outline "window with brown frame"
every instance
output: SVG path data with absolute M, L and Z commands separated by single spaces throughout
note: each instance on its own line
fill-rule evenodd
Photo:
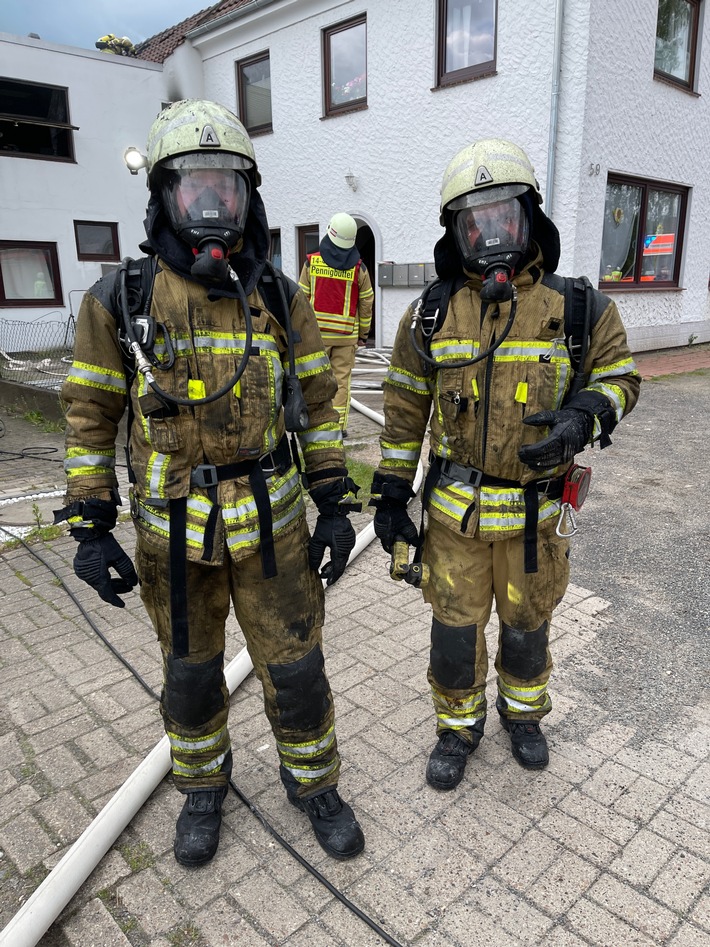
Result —
M 679 283 L 689 189 L 680 186 L 609 174 L 607 181 L 599 285 L 605 291 L 617 289 L 644 289 L 677 287 Z
M 298 261 L 299 273 L 302 269 L 308 255 L 318 250 L 320 241 L 318 225 L 305 225 L 297 228 Z
M 74 229 L 78 260 L 87 261 L 111 262 L 120 261 L 117 223 L 84 221 L 74 220 Z
M 69 123 L 68 88 L 0 77 L 0 155 L 49 160 L 74 161 L 73 133 L 77 128 Z
M 324 87 L 324 114 L 328 116 L 367 107 L 367 55 L 366 14 L 359 16 L 322 31 L 322 44 Z
M 654 67 L 655 75 L 689 90 L 693 90 L 695 86 L 695 74 L 696 56 L 699 39 L 700 0 L 659 0 Z
M 443 86 L 494 74 L 496 70 L 497 38 L 497 0 L 438 0 L 437 86 Z
M 272 116 L 270 62 L 269 52 L 266 51 L 237 62 L 236 67 L 239 113 L 242 123 L 251 135 L 273 131 Z
M 270 240 L 269 259 L 275 267 L 282 269 L 282 256 L 281 233 L 280 229 L 270 229 Z
M 56 243 L 2 240 L 0 244 L 0 307 L 45 307 L 49 305 L 63 305 L 63 300 Z

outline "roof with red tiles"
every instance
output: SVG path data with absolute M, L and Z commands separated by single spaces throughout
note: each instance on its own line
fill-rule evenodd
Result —
M 218 0 L 220 1 L 194 14 L 175 25 L 170 27 L 140 43 L 135 45 L 135 54 L 137 58 L 162 63 L 172 54 L 177 47 L 183 43 L 188 32 L 251 2 L 253 0 Z

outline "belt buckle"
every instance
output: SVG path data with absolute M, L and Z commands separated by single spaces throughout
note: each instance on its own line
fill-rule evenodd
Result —
M 451 481 L 458 481 L 472 486 L 475 488 L 480 486 L 483 475 L 483 471 L 473 467 L 469 467 L 450 461 L 445 474 Z M 472 474 L 476 476 L 471 479 Z
M 194 485 L 203 488 L 210 488 L 216 486 L 218 482 L 217 469 L 215 465 L 201 464 L 194 468 L 192 473 L 191 480 Z
M 259 463 L 263 471 L 266 476 L 272 476 L 277 472 L 278 468 L 273 453 L 270 453 L 261 457 Z

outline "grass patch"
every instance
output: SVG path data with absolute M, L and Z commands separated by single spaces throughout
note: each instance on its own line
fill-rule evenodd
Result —
M 55 421 L 48 419 L 38 410 L 31 410 L 22 415 L 23 420 L 27 421 L 37 427 L 44 433 L 64 433 L 66 426 L 66 422 L 64 418 Z
M 376 468 L 371 465 L 355 459 L 350 454 L 346 454 L 346 465 L 348 469 L 349 475 L 359 486 L 358 500 L 362 500 L 364 505 L 366 505 L 366 499 L 370 495 L 372 480 Z
M 123 845 L 118 848 L 126 862 L 133 872 L 137 872 L 149 867 L 153 867 L 156 858 L 146 843 L 141 842 L 134 845 Z

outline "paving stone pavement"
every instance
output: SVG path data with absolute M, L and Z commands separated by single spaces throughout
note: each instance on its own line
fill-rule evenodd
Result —
M 334 862 L 317 846 L 305 817 L 288 805 L 280 785 L 274 741 L 264 715 L 260 687 L 251 673 L 232 698 L 230 728 L 234 749 L 234 779 L 240 789 L 294 847 L 403 947 L 462 947 L 474 942 L 492 947 L 520 947 L 534 942 L 549 947 L 706 947 L 710 942 L 710 781 L 708 705 L 702 698 L 708 635 L 688 603 L 674 601 L 673 700 L 655 688 L 661 658 L 628 620 L 636 608 L 640 626 L 665 603 L 631 599 L 587 564 L 573 569 L 573 582 L 553 621 L 553 711 L 544 721 L 552 758 L 545 772 L 528 772 L 516 765 L 495 714 L 457 792 L 440 794 L 425 785 L 424 770 L 436 730 L 426 684 L 430 615 L 418 592 L 388 579 L 386 557 L 375 540 L 326 594 L 325 660 L 336 703 L 338 741 L 344 758 L 340 790 L 353 805 L 366 833 L 366 850 L 354 862 Z M 103 632 L 155 691 L 161 686 L 158 648 L 137 594 L 128 596 L 122 612 L 103 603 L 71 572 L 75 541 L 65 536 L 32 546 L 44 564 L 21 545 L 0 551 L 0 891 L 0 928 L 4 927 L 164 734 L 156 703 L 94 633 L 49 567 L 65 582 Z M 165 778 L 38 943 L 46 947 L 217 947 L 223 945 L 306 947 L 373 947 L 385 942 L 288 854 L 232 792 L 227 799 L 220 848 L 212 864 L 194 871 L 178 866 L 172 855 L 173 828 L 182 800 Z M 31 523 L 62 498 L 39 496 L 62 488 L 58 455 L 16 456 L 22 444 L 61 448 L 60 434 L 39 434 L 24 421 L 7 415 L 0 456 L 0 527 Z M 663 420 L 686 393 L 707 392 L 707 378 L 679 378 L 648 391 L 603 458 L 604 474 L 624 479 L 624 445 Z M 377 425 L 356 412 L 349 423 L 348 449 L 361 460 L 376 460 Z M 607 572 L 622 570 L 641 587 L 622 534 L 604 561 Z M 580 546 L 593 561 L 604 513 L 591 510 Z M 227 660 L 239 653 L 244 641 L 235 622 L 229 626 Z M 134 546 L 132 524 L 120 523 L 117 536 L 129 553 Z M 707 502 L 698 506 L 697 530 L 707 536 Z M 619 517 L 624 499 L 607 495 L 604 506 Z M 358 391 L 357 398 L 377 410 L 382 396 Z M 664 594 L 661 576 L 650 578 L 655 596 Z M 496 635 L 492 620 L 485 632 L 493 653 Z M 697 565 L 707 587 L 707 554 Z M 359 530 L 370 521 L 365 512 L 355 519 Z M 2 506 L 2 499 L 40 497 Z M 663 374 L 663 359 L 648 372 Z M 493 673 L 487 697 L 496 698 Z M 654 533 L 664 525 L 642 524 Z

